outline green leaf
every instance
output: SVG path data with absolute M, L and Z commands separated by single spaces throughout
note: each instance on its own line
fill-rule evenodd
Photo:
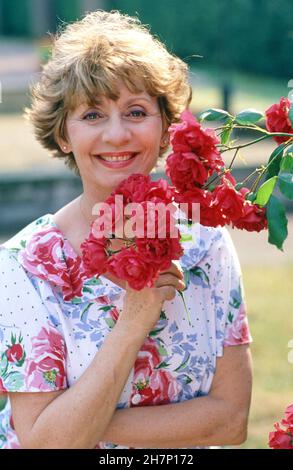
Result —
M 280 170 L 282 172 L 289 173 L 293 174 L 293 145 L 289 147 L 288 147 L 284 153 L 283 157 L 281 161 Z M 288 151 L 289 149 L 289 153 Z
M 158 349 L 159 354 L 160 356 L 164 356 L 168 355 L 168 353 L 166 349 L 163 345 L 160 345 Z
M 287 227 L 288 222 L 286 216 L 284 205 L 280 202 L 278 198 L 272 195 L 269 200 L 267 207 L 267 214 L 269 237 L 268 242 L 274 245 L 278 248 L 283 251 L 283 243 L 287 237 L 288 234 Z
M 243 125 L 248 125 L 253 124 L 257 122 L 264 117 L 263 113 L 252 108 L 248 109 L 246 109 L 241 111 L 237 114 L 235 119 L 238 124 Z
M 228 127 L 227 129 L 223 130 L 223 132 L 221 134 L 221 143 L 225 145 L 226 145 L 229 140 L 233 129 L 232 127 Z
M 193 275 L 198 277 L 202 280 L 203 284 L 207 284 L 205 285 L 209 286 L 209 278 L 203 269 L 199 267 L 195 267 L 191 269 L 190 270 L 190 271 Z
M 83 286 L 83 290 L 82 288 L 83 293 L 88 293 L 92 294 L 93 292 L 94 291 L 90 288 L 86 286 Z
M 89 309 L 92 304 L 93 303 L 89 303 L 82 311 L 80 318 L 81 321 L 83 321 L 83 318 L 86 313 Z
M 284 196 L 286 196 L 288 199 L 293 200 L 293 174 L 289 173 L 280 173 L 278 179 L 278 183 L 280 190 Z
M 286 146 L 284 142 L 283 144 L 279 145 L 272 153 L 269 159 L 268 164 L 269 165 L 267 171 L 265 180 L 266 179 L 267 180 L 274 176 L 278 175 L 278 174 L 280 170 L 280 166 L 282 159 L 284 150 Z
M 280 168 L 280 172 L 278 178 L 278 183 L 280 190 L 284 196 L 293 201 L 293 144 L 287 148 L 282 159 Z
M 85 285 L 93 286 L 94 285 L 99 285 L 103 282 L 98 278 L 93 277 L 93 278 L 90 279 L 86 281 Z
M 110 329 L 114 328 L 115 324 L 116 324 L 114 320 L 111 318 L 106 318 L 105 321 L 107 325 Z
M 231 324 L 233 321 L 233 319 L 234 317 L 231 312 L 229 312 L 228 316 L 228 320 Z
M 99 310 L 101 310 L 105 312 L 106 312 L 113 309 L 115 307 L 112 305 L 109 305 L 105 306 L 99 307 Z
M 293 102 L 289 102 L 291 103 L 290 105 L 289 114 L 288 112 L 288 117 L 291 123 L 292 128 L 293 126 Z
M 225 120 L 231 117 L 228 112 L 220 109 L 215 108 L 211 108 L 204 111 L 199 114 L 198 119 L 201 121 L 216 121 Z
M 251 202 L 254 202 L 256 198 L 256 193 L 254 192 L 249 192 L 251 193 L 247 193 L 245 197 L 245 199 Z
M 180 366 L 175 369 L 175 372 L 177 372 L 185 368 L 190 358 L 190 354 L 189 354 L 186 360 L 186 361 L 183 362 Z
M 0 412 L 4 409 L 7 403 L 8 399 L 7 395 L 1 395 L 0 398 Z
M 266 205 L 273 191 L 278 178 L 278 176 L 274 176 L 263 183 L 258 190 L 256 194 L 255 204 L 262 206 Z
M 154 368 L 156 370 L 163 368 L 166 368 L 170 366 L 170 364 L 169 364 L 164 361 L 163 362 L 159 364 L 159 365 Z
M 187 385 L 192 382 L 192 379 L 187 375 L 185 375 L 185 384 Z
M 149 334 L 149 336 L 155 336 L 159 334 L 160 332 L 164 330 L 165 326 L 163 327 L 158 329 L 152 330 Z

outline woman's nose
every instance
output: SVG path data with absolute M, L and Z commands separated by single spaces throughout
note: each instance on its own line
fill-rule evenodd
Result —
M 122 116 L 115 115 L 110 117 L 107 121 L 103 130 L 102 139 L 104 143 L 110 144 L 114 146 L 119 147 L 127 142 L 129 142 L 131 138 L 131 133 L 127 122 L 123 121 Z

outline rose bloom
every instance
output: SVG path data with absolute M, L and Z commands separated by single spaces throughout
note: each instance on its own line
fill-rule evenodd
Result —
M 229 221 L 232 221 L 233 223 L 238 220 L 243 216 L 243 208 L 245 201 L 244 196 L 240 193 L 236 191 L 233 187 L 224 183 L 217 186 L 212 193 L 213 199 L 213 206 L 223 211 Z
M 204 129 L 189 110 L 185 110 L 181 115 L 182 122 L 178 124 L 172 124 L 169 130 L 171 138 L 171 144 L 175 153 L 187 153 L 191 152 L 199 156 L 204 161 L 205 165 L 208 169 L 218 170 L 225 165 L 224 164 L 219 151 L 215 145 L 220 143 L 220 139 L 216 135 L 213 129 L 210 128 Z
M 195 188 L 180 194 L 176 194 L 176 202 L 181 203 L 188 203 L 188 211 L 187 215 L 188 219 L 194 222 L 198 222 L 199 220 L 193 220 L 193 214 L 192 205 L 195 204 L 200 204 L 200 210 L 199 215 L 200 217 L 200 224 L 204 226 L 214 227 L 227 225 L 228 219 L 218 206 L 213 205 L 213 195 L 210 191 L 199 188 Z M 195 211 L 195 215 L 196 219 L 197 219 L 198 215 L 197 211 Z M 180 206 L 183 208 L 185 206 Z
M 109 272 L 113 274 L 119 278 L 127 281 L 130 287 L 136 290 L 140 290 L 146 287 L 153 287 L 157 272 L 152 265 L 144 260 L 134 248 L 130 247 L 122 250 L 109 259 Z
M 169 155 L 166 161 L 166 173 L 178 191 L 181 192 L 193 189 L 195 187 L 204 185 L 208 178 L 209 174 L 207 169 L 200 157 L 194 153 L 190 152 L 183 153 L 173 153 Z
M 64 339 L 60 333 L 52 324 L 48 324 L 47 328 L 43 327 L 37 336 L 32 338 L 32 351 L 26 366 L 26 384 L 28 389 L 34 389 L 44 391 L 48 391 L 66 388 L 66 380 L 65 363 L 67 355 L 66 345 Z
M 277 431 L 270 432 L 269 435 L 269 445 L 271 448 L 278 449 L 293 449 L 293 434 L 288 432 L 288 429 L 284 430 L 281 428 L 279 423 L 275 423 L 274 426 L 276 430 Z
M 279 103 L 273 105 L 265 111 L 266 119 L 266 125 L 267 129 L 271 132 L 282 132 L 292 134 L 293 139 L 293 127 L 288 115 L 290 107 L 292 104 L 288 98 L 282 97 Z M 287 136 L 274 136 L 275 141 L 280 144 L 288 140 L 290 138 Z
M 285 419 L 288 424 L 293 425 L 293 403 L 287 407 L 285 411 Z
M 141 202 L 145 200 L 145 196 L 151 185 L 151 181 L 149 176 L 140 174 L 133 174 L 126 179 L 121 182 L 113 192 L 112 195 L 119 194 L 123 195 L 124 200 L 124 204 L 131 202 Z
M 254 231 L 259 232 L 264 229 L 267 229 L 266 209 L 259 206 L 255 204 L 253 204 L 248 201 L 246 201 L 243 206 L 243 214 L 241 218 L 232 223 L 233 227 L 240 229 L 244 229 L 248 231 Z
M 177 397 L 181 387 L 178 382 L 170 373 L 171 372 L 161 369 L 156 369 L 162 361 L 155 341 L 151 338 L 147 338 L 139 352 L 134 365 L 134 376 L 133 381 L 134 385 L 132 395 L 132 406 L 157 405 L 167 404 L 173 401 Z M 139 398 L 137 402 L 133 402 L 134 396 Z
M 19 344 L 14 344 L 7 350 L 6 351 L 6 355 L 9 362 L 19 362 L 23 357 L 24 352 L 23 347 Z
M 99 275 L 104 273 L 107 271 L 107 267 L 108 255 L 106 250 L 109 240 L 104 237 L 102 238 L 95 238 L 91 232 L 89 236 L 81 245 L 83 265 L 89 276 Z
M 61 287 L 65 300 L 69 300 L 75 296 L 80 296 L 82 291 L 83 275 L 81 268 L 81 259 L 73 250 L 68 242 L 63 240 L 62 233 L 54 227 L 50 227 L 38 232 L 32 236 L 29 242 L 19 255 L 23 265 L 28 271 L 46 281 L 49 281 Z M 63 249 L 67 243 L 68 256 L 64 262 Z
M 162 270 L 168 269 L 171 264 L 172 260 L 179 259 L 183 254 L 183 250 L 180 244 L 178 239 L 174 238 L 157 239 L 137 238 L 136 243 L 138 251 L 142 257 L 144 259 L 148 262 L 158 266 L 159 269 Z

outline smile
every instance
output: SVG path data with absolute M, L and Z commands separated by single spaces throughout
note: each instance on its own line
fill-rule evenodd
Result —
M 137 153 L 131 153 L 121 153 L 117 154 L 113 153 L 96 155 L 97 156 L 94 157 L 99 158 L 100 163 L 109 168 L 119 168 L 123 167 L 128 166 L 131 162 L 137 155 Z

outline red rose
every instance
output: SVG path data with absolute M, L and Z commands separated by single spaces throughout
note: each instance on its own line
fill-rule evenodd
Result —
M 104 237 L 102 238 L 95 238 L 91 233 L 87 239 L 81 244 L 82 256 L 83 263 L 86 270 L 89 276 L 99 275 L 105 273 L 107 270 L 107 266 L 108 256 L 106 248 L 109 242 L 109 240 Z
M 244 229 L 248 231 L 255 231 L 259 232 L 262 230 L 267 228 L 266 209 L 259 206 L 255 204 L 253 204 L 248 201 L 246 201 L 243 206 L 243 214 L 240 219 L 232 223 L 233 227 L 240 229 Z
M 213 201 L 213 207 L 219 209 L 224 213 L 227 218 L 227 222 L 231 221 L 234 222 L 238 220 L 242 217 L 243 213 L 243 208 L 245 201 L 244 196 L 240 193 L 236 191 L 233 187 L 227 184 L 223 183 L 216 187 L 212 193 Z
M 159 269 L 162 270 L 168 269 L 172 261 L 172 260 L 179 259 L 183 254 L 183 250 L 177 238 L 153 239 L 141 238 L 137 238 L 136 243 L 139 254 L 148 262 L 158 266 Z
M 197 155 L 204 163 L 207 169 L 219 171 L 224 164 L 219 151 L 215 146 L 221 142 L 212 128 L 204 129 L 188 109 L 181 114 L 182 123 L 171 125 L 169 130 L 171 137 L 171 144 L 175 153 L 187 153 L 191 152 Z
M 14 344 L 7 350 L 6 351 L 6 355 L 9 362 L 19 362 L 23 357 L 24 352 L 23 347 L 19 344 Z
M 199 156 L 194 153 L 190 152 L 189 153 L 174 153 L 169 155 L 166 161 L 166 173 L 178 191 L 181 192 L 193 189 L 195 187 L 200 185 L 204 185 L 207 180 L 209 175 L 206 167 L 203 161 Z
M 153 287 L 153 282 L 155 277 L 156 271 L 153 266 L 145 261 L 134 248 L 126 248 L 128 249 L 123 249 L 109 260 L 109 271 L 120 279 L 126 280 L 131 288 L 139 291 L 145 287 Z
M 293 403 L 287 407 L 285 411 L 285 417 L 286 423 L 290 424 L 288 425 L 293 425 Z
M 269 445 L 271 448 L 278 449 L 293 449 L 293 434 L 289 434 L 287 430 L 283 430 L 277 422 L 274 426 L 276 430 L 277 431 L 270 432 L 269 435 Z
M 271 132 L 282 132 L 286 133 L 293 134 L 293 127 L 288 115 L 289 114 L 289 110 L 292 104 L 288 98 L 282 97 L 279 103 L 274 104 L 269 108 L 265 111 L 266 119 L 266 125 L 267 129 Z M 287 136 L 274 136 L 275 141 L 280 144 L 288 140 L 290 138 Z
M 152 182 L 151 183 L 151 184 L 145 193 L 145 201 L 152 201 L 150 202 L 157 203 L 162 202 L 166 204 L 172 203 L 173 199 L 173 192 L 172 188 L 168 185 L 167 181 L 161 178 L 156 181 Z
M 219 207 L 213 206 L 213 193 L 203 189 L 199 188 L 194 188 L 193 190 L 187 191 L 182 194 L 176 195 L 176 202 L 188 204 L 188 219 L 194 222 L 198 222 L 198 212 L 196 209 L 193 213 L 192 206 L 194 204 L 199 204 L 200 206 L 199 216 L 200 220 L 199 221 L 201 225 L 212 227 L 223 226 L 228 223 L 228 219 Z M 196 220 L 193 220 L 193 215 L 195 213 Z M 184 210 L 184 206 L 181 206 L 182 207 Z
M 118 194 L 123 195 L 125 205 L 126 203 L 133 202 L 141 202 L 145 200 L 145 195 L 149 188 L 151 184 L 150 177 L 145 175 L 139 174 L 133 174 L 126 179 L 122 181 L 114 191 L 111 195 Z

